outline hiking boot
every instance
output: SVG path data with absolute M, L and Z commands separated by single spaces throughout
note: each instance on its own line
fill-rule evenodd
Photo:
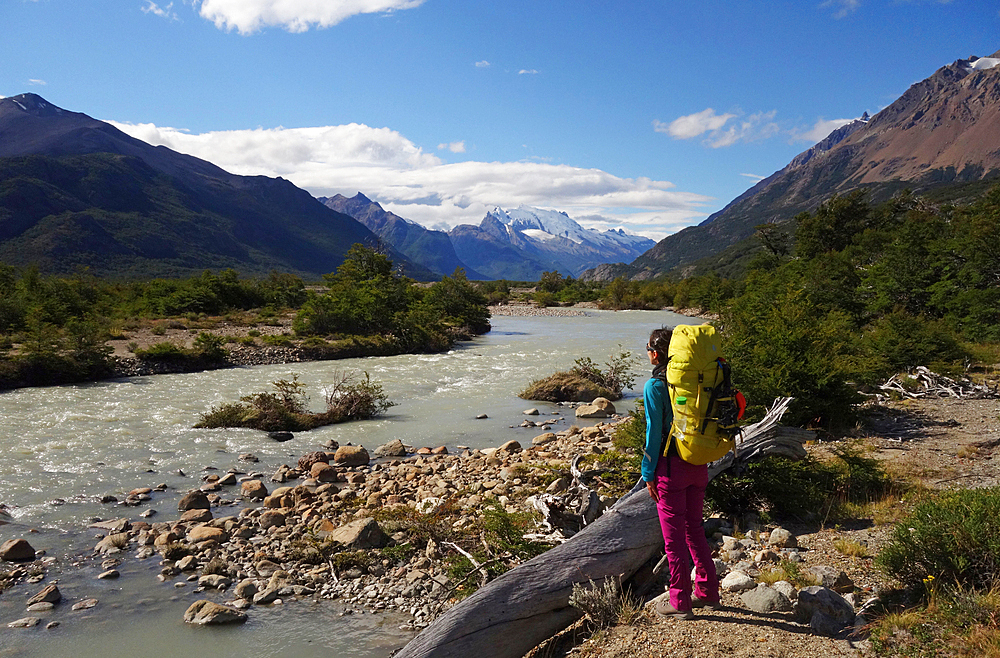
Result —
M 691 602 L 692 608 L 703 609 L 711 611 L 716 611 L 722 607 L 720 601 L 713 601 L 702 599 L 696 596 L 692 596 Z
M 654 607 L 654 613 L 658 616 L 664 618 L 670 618 L 682 620 L 690 620 L 694 618 L 692 610 L 679 611 L 670 604 L 668 599 L 664 598 L 656 603 Z

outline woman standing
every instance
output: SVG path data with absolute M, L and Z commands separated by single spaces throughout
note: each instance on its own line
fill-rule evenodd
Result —
M 660 616 L 682 619 L 693 619 L 692 607 L 714 609 L 720 604 L 719 585 L 715 567 L 702 524 L 704 498 L 708 480 L 707 465 L 692 465 L 680 458 L 670 434 L 673 417 L 665 375 L 669 345 L 672 334 L 671 329 L 663 328 L 652 331 L 647 346 L 647 354 L 654 369 L 644 388 L 644 402 L 646 418 L 646 442 L 641 469 L 650 496 L 656 501 L 670 573 L 669 600 L 662 599 L 654 610 Z M 693 596 L 688 555 L 695 566 L 695 578 Z

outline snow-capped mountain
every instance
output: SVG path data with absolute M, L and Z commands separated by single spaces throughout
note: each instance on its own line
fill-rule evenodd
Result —
M 449 233 L 458 255 L 465 262 L 476 263 L 476 268 L 496 278 L 537 280 L 543 271 L 557 271 L 565 275 L 577 276 L 584 271 L 603 263 L 629 262 L 656 244 L 652 239 L 627 233 L 622 229 L 599 231 L 583 227 L 563 212 L 521 206 L 511 211 L 498 207 L 488 213 L 478 227 L 466 225 L 457 227 Z

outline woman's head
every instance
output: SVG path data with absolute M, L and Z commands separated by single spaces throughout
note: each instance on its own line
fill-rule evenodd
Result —
M 647 354 L 650 358 L 651 365 L 661 365 L 666 364 L 668 349 L 672 334 L 672 328 L 663 327 L 652 331 L 647 346 Z

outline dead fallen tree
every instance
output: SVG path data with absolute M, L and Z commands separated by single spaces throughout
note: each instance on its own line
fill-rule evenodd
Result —
M 916 367 L 914 374 L 906 375 L 894 375 L 887 381 L 878 387 L 883 391 L 893 392 L 910 399 L 925 398 L 988 399 L 1000 398 L 1000 392 L 997 385 L 991 386 L 984 384 L 977 384 L 968 379 L 956 380 L 933 372 L 924 366 Z
M 606 578 L 627 579 L 661 550 L 663 542 L 655 506 L 641 482 L 603 515 L 589 523 L 569 540 L 521 565 L 489 583 L 440 617 L 403 648 L 396 658 L 519 658 L 531 649 L 578 619 L 582 613 L 568 604 L 574 583 L 603 582 Z M 779 455 L 795 459 L 805 457 L 804 442 L 813 436 L 813 432 L 776 425 L 792 398 L 778 400 L 762 421 L 745 428 L 736 450 L 709 467 L 710 478 L 770 455 Z M 578 488 L 573 495 L 581 496 Z

